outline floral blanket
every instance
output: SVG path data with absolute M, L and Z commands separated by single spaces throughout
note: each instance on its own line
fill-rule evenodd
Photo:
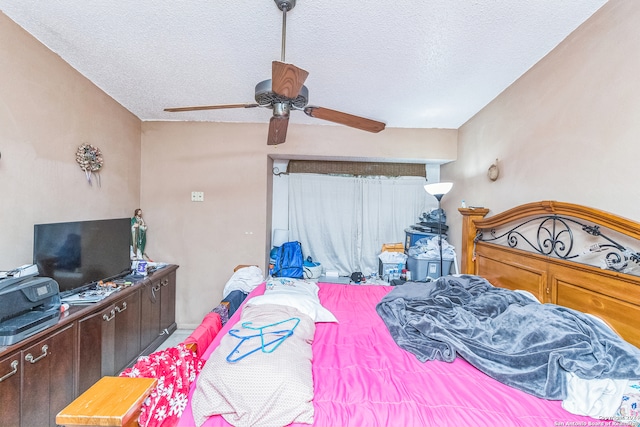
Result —
M 182 343 L 176 346 L 139 358 L 134 366 L 123 371 L 119 376 L 132 377 L 157 378 L 157 386 L 143 404 L 138 422 L 141 427 L 170 427 L 175 426 L 187 404 L 189 390 L 191 385 L 202 368 L 204 361 Z

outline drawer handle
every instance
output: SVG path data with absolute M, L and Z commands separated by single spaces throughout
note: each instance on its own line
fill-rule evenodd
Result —
M 10 365 L 12 369 L 13 370 L 9 372 L 0 378 L 0 382 L 4 381 L 18 372 L 18 364 L 19 364 L 18 360 L 13 360 Z
M 48 345 L 44 345 L 42 348 L 42 354 L 39 356 L 35 358 L 34 357 L 31 353 L 29 353 L 25 356 L 25 360 L 33 364 L 37 363 L 40 360 L 48 355 Z
M 115 316 L 115 311 L 116 310 L 112 309 L 109 317 L 107 314 L 103 314 L 103 319 L 108 322 L 109 321 L 111 321 Z
M 127 303 L 125 302 L 123 302 L 122 307 L 120 307 L 116 306 L 115 309 L 119 314 L 127 309 Z
M 156 293 L 160 291 L 161 287 L 160 283 L 156 286 L 151 286 L 151 301 L 154 303 L 156 303 L 157 299 L 157 297 Z
M 164 279 L 161 281 L 161 285 L 164 287 L 168 285 L 169 284 L 169 280 L 168 279 Z

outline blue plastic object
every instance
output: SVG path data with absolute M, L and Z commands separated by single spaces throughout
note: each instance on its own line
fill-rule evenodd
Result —
M 259 327 L 255 327 L 251 326 L 252 322 L 245 322 L 241 324 L 241 327 L 248 330 L 258 332 L 247 335 L 239 335 L 240 329 L 230 329 L 228 334 L 241 340 L 232 351 L 227 355 L 226 360 L 231 363 L 237 362 L 258 351 L 265 353 L 271 353 L 277 349 L 289 336 L 293 335 L 294 330 L 298 325 L 301 319 L 293 317 L 288 319 Z M 293 321 L 293 326 L 288 329 L 269 330 L 265 331 L 266 329 L 274 327 Z M 246 348 L 241 352 L 241 347 L 248 341 L 252 342 L 253 346 Z M 259 346 L 256 342 L 259 337 Z

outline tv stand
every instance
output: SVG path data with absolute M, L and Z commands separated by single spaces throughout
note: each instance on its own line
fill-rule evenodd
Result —
M 146 277 L 139 277 L 132 285 L 113 293 L 100 301 L 86 305 L 73 305 L 60 315 L 56 324 L 36 334 L 8 347 L 0 347 L 0 394 L 2 401 L 0 408 L 0 418 L 3 426 L 29 427 L 34 426 L 56 426 L 55 418 L 57 413 L 104 376 L 116 376 L 124 369 L 134 364 L 139 356 L 151 354 L 175 329 L 176 264 L 157 269 Z

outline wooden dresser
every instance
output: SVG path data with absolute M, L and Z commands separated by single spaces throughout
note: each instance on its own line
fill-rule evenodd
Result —
M 0 424 L 4 427 L 56 426 L 56 414 L 105 376 L 116 376 L 125 368 L 132 365 L 139 356 L 151 354 L 175 329 L 176 272 L 178 266 L 170 265 L 152 273 L 147 277 L 97 303 L 72 307 L 61 315 L 57 324 L 9 347 L 0 347 L 0 394 L 2 401 L 0 408 Z

